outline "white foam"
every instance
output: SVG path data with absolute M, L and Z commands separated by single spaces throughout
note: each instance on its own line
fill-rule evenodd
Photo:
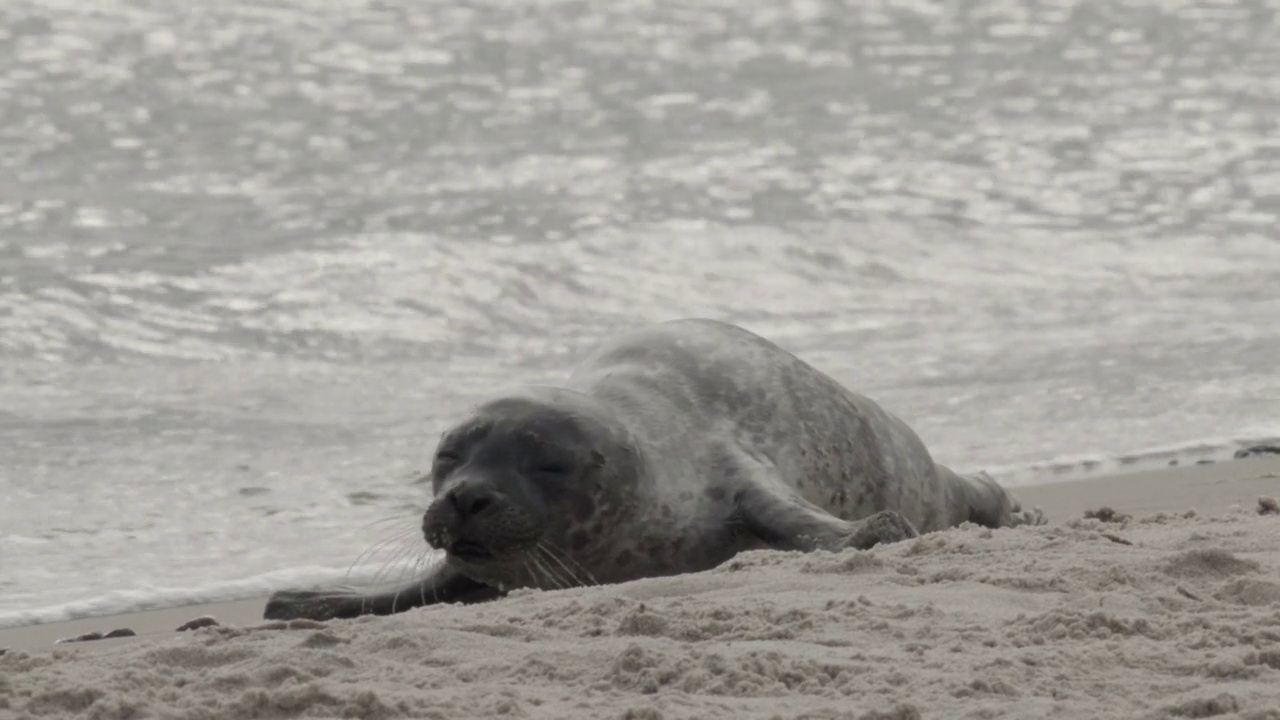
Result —
M 187 588 L 142 585 L 128 590 L 114 590 L 95 597 L 27 610 L 0 612 L 0 627 L 24 626 L 169 608 L 195 604 L 241 600 L 265 595 L 284 588 L 304 588 L 324 586 L 365 585 L 391 577 L 407 577 L 417 566 L 411 563 L 360 572 L 351 572 L 338 568 L 311 566 L 280 570 L 243 579 Z
M 1104 474 L 1116 474 L 1192 464 L 1205 461 L 1214 462 L 1231 460 L 1237 450 L 1256 445 L 1280 443 L 1280 432 L 1263 433 L 1235 438 L 1209 438 L 1190 440 L 1181 443 L 1158 445 L 1113 455 L 1093 453 L 1064 456 L 1037 462 L 980 468 L 1007 487 L 1020 487 L 1083 479 Z

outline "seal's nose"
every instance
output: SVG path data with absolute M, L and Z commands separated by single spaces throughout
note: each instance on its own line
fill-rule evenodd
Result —
M 475 534 L 485 520 L 499 505 L 500 496 L 484 482 L 469 481 L 456 483 L 436 498 L 423 516 L 423 531 L 425 539 L 432 547 L 444 549 L 452 546 L 456 541 Z
M 451 505 L 460 523 L 480 515 L 494 504 L 495 495 L 486 488 L 472 485 L 460 485 L 448 490 L 445 495 L 445 501 Z
M 446 550 L 452 558 L 470 562 L 480 562 L 491 559 L 493 555 L 486 539 L 492 537 L 493 528 L 487 526 L 489 517 L 500 505 L 501 497 L 482 482 L 461 482 L 446 490 L 432 502 L 423 519 L 423 530 L 426 541 L 434 548 Z

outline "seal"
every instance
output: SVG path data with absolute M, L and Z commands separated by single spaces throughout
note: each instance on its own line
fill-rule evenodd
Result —
M 435 495 L 423 517 L 423 534 L 430 547 L 445 551 L 444 560 L 411 584 L 376 593 L 349 589 L 280 591 L 268 599 L 266 619 L 322 619 L 392 613 L 439 602 L 476 602 L 496 598 L 515 588 L 555 589 L 709 570 L 747 549 L 814 550 L 864 549 L 969 522 L 995 528 L 1046 522 L 1039 509 L 1025 511 L 1007 491 L 986 475 L 961 476 L 934 462 L 922 441 L 905 423 L 768 340 L 728 323 L 696 319 L 663 323 L 632 332 L 594 351 L 560 387 L 531 386 L 484 402 L 440 438 L 429 475 Z

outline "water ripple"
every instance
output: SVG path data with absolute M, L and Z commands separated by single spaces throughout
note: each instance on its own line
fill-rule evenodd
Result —
M 403 512 L 409 493 L 401 481 L 428 454 L 434 433 L 476 396 L 509 382 L 554 377 L 599 338 L 646 321 L 701 314 L 739 321 L 779 341 L 909 419 L 940 458 L 961 468 L 993 467 L 1018 480 L 1054 477 L 1075 458 L 1166 458 L 1168 448 L 1227 448 L 1242 438 L 1275 436 L 1280 348 L 1280 132 L 1280 8 L 1265 0 L 957 3 L 821 0 L 674 3 L 567 0 L 306 0 L 155 3 L 144 0 L 10 0 L 0 5 L 0 447 L 0 524 L 9 534 L 6 570 L 27 584 L 6 590 L 3 602 L 36 603 L 128 582 L 197 584 L 261 573 L 350 547 L 349 528 L 368 511 Z M 93 531 L 92 540 L 46 539 L 47 524 Z

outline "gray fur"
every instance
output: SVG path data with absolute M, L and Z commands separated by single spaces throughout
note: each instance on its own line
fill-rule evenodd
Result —
M 375 596 L 341 591 L 290 591 L 274 594 L 264 614 L 269 618 L 323 618 L 389 613 L 435 602 L 486 600 L 515 587 L 553 588 L 701 571 L 717 566 L 743 550 L 761 548 L 796 550 L 865 548 L 972 521 L 992 528 L 1045 522 L 1039 510 L 1024 511 L 1005 490 L 986 476 L 963 477 L 934 462 L 918 436 L 901 421 L 769 341 L 734 326 L 711 320 L 682 320 L 648 327 L 605 345 L 586 359 L 561 388 L 533 387 L 486 403 L 442 438 L 432 476 L 436 496 L 424 518 L 424 534 L 432 546 L 449 549 L 445 563 L 409 586 Z M 453 551 L 461 541 L 486 550 L 479 559 Z

